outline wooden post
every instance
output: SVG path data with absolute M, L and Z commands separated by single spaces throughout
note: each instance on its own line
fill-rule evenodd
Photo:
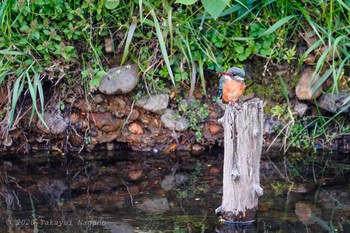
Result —
M 223 221 L 229 223 L 248 223 L 253 222 L 256 218 L 256 212 L 258 205 L 258 197 L 263 194 L 263 190 L 260 186 L 260 182 L 259 173 L 263 139 L 262 137 L 263 131 L 263 112 L 262 101 L 256 98 L 243 103 L 228 104 L 223 118 L 219 119 L 224 128 L 224 158 L 223 181 L 223 190 L 222 205 L 216 209 L 216 213 L 221 215 Z

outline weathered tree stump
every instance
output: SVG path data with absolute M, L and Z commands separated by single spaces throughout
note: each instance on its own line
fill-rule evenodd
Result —
M 263 190 L 260 186 L 260 180 L 259 176 L 260 162 L 263 140 L 262 136 L 263 130 L 263 112 L 262 101 L 256 98 L 242 104 L 243 103 L 228 104 L 223 118 L 219 119 L 224 128 L 224 158 L 223 181 L 223 190 L 222 205 L 216 209 L 216 213 L 221 215 L 223 221 L 227 223 L 248 223 L 253 222 L 256 218 L 256 212 L 258 204 L 258 197 L 263 194 Z

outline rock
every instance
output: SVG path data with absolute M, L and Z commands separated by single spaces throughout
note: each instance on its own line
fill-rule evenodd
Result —
M 176 144 L 178 143 L 171 143 L 167 148 L 163 150 L 163 153 L 168 154 L 168 153 L 176 151 L 178 145 Z
M 305 203 L 301 201 L 298 201 L 295 205 L 295 212 L 301 222 L 306 225 L 310 225 L 314 224 L 315 221 L 314 220 L 312 217 L 313 213 L 312 209 L 312 205 L 308 203 Z
M 156 197 L 152 199 L 145 199 L 142 204 L 140 204 L 136 205 L 136 207 L 146 212 L 153 213 L 162 213 L 168 211 L 170 208 L 168 200 L 164 197 L 162 197 L 156 198 Z
M 175 130 L 178 131 L 186 131 L 189 127 L 189 120 L 185 118 L 181 117 L 183 118 L 178 119 L 175 123 Z
M 120 67 L 116 67 L 109 70 L 107 74 L 103 77 L 102 78 L 99 85 L 99 91 L 105 94 L 111 95 L 118 94 L 124 94 L 128 93 L 134 89 L 137 84 L 139 80 L 138 73 L 138 68 L 137 64 L 132 64 L 134 65 L 128 65 Z
M 125 222 L 116 220 L 118 221 L 113 220 L 115 221 L 102 221 L 106 224 L 103 224 L 103 228 L 107 229 L 109 231 L 107 232 L 116 233 L 133 233 L 137 232 L 137 231 L 136 227 L 131 226 L 125 219 Z M 121 206 L 120 208 L 122 208 Z M 115 203 L 114 204 L 115 206 Z
M 73 125 L 74 125 L 79 122 L 79 115 L 75 113 L 72 113 L 70 117 L 70 124 Z
M 110 100 L 110 105 L 113 106 L 114 106 L 120 109 L 124 109 L 125 108 L 127 104 L 125 100 L 117 96 L 114 97 L 114 98 Z M 113 109 L 112 107 L 111 110 Z
M 116 116 L 118 118 L 123 118 L 125 115 L 125 113 L 120 111 L 116 111 L 112 113 L 115 115 L 113 116 Z
M 131 133 L 136 134 L 143 134 L 143 130 L 141 126 L 137 123 L 133 123 L 129 125 L 128 129 Z
M 111 142 L 117 138 L 117 135 L 115 134 L 107 134 L 99 133 L 96 138 L 96 142 L 99 144 L 101 144 Z
M 103 99 L 101 95 L 99 94 L 95 95 L 93 98 L 93 102 L 96 104 L 101 104 L 103 101 Z
M 308 105 L 306 104 L 297 102 L 294 107 L 294 109 L 298 116 L 300 117 L 304 116 L 305 113 L 308 108 Z
M 104 112 L 106 113 L 92 113 L 89 115 L 89 119 L 90 123 L 94 123 L 96 126 L 96 128 L 101 130 L 102 131 L 106 132 L 110 132 L 118 130 L 120 128 L 122 121 L 114 116 L 113 114 L 109 112 Z
M 318 100 L 318 107 L 330 112 L 335 113 L 339 112 L 341 110 L 345 107 L 347 108 L 344 111 L 343 109 L 343 113 L 346 113 L 350 112 L 350 108 L 345 106 L 347 105 L 345 104 L 344 106 L 344 100 L 350 95 L 349 93 L 345 94 L 337 94 L 327 93 L 329 94 L 322 95 Z
M 152 96 L 147 95 L 142 97 L 136 102 L 136 106 L 143 108 L 146 110 L 154 112 L 159 114 L 163 113 L 166 108 L 167 108 L 169 101 L 169 95 L 167 94 L 158 94 L 156 95 L 150 95 Z
M 104 42 L 105 52 L 108 53 L 112 53 L 113 51 L 113 41 L 111 37 L 104 37 Z
M 322 89 L 320 86 L 317 91 L 312 95 L 312 88 L 310 85 L 311 78 L 314 72 L 314 69 L 311 67 L 307 67 L 304 71 L 296 87 L 296 94 L 299 100 L 312 100 L 320 95 L 322 91 Z
M 132 122 L 133 121 L 137 120 L 139 118 L 140 114 L 138 110 L 133 109 L 130 115 L 128 120 Z
M 200 145 L 199 144 L 195 144 L 193 145 L 192 146 L 192 151 L 194 152 L 198 152 L 203 151 L 204 148 Z
M 219 173 L 220 173 L 220 169 L 216 167 L 211 167 L 209 171 L 210 176 L 211 175 L 215 175 Z
M 40 119 L 37 122 L 37 127 L 42 131 L 47 134 L 52 134 L 56 135 L 64 133 L 68 126 L 67 120 L 62 117 L 62 115 L 58 112 L 53 113 L 45 112 L 44 113 L 44 120 L 47 126 L 47 128 Z
M 174 110 L 170 109 L 166 109 L 164 113 L 161 117 L 160 120 L 164 125 L 164 127 L 165 127 L 172 130 L 181 131 L 185 131 L 188 129 L 189 125 L 189 121 L 185 118 L 180 118 L 178 119 L 177 115 L 178 115 Z
M 107 112 L 106 111 L 101 105 L 97 105 L 97 111 L 101 113 Z
M 113 151 L 115 148 L 115 147 L 114 143 L 110 142 L 109 142 L 105 145 L 107 146 L 107 150 L 109 151 Z
M 281 128 L 283 124 L 282 121 L 278 120 L 275 119 L 275 118 L 268 114 L 264 114 L 264 130 L 263 135 L 269 135 L 275 133 L 280 126 Z
M 130 180 L 135 181 L 141 178 L 142 176 L 143 171 L 141 170 L 134 170 L 129 172 L 128 176 Z
M 74 146 L 80 146 L 84 143 L 84 139 L 79 135 L 75 134 L 71 134 L 69 137 L 69 143 Z
M 161 188 L 166 191 L 172 190 L 175 186 L 175 176 L 172 174 L 168 174 L 170 175 L 166 175 L 162 181 L 160 183 Z
M 221 126 L 220 126 L 216 124 L 209 124 L 208 127 L 209 127 L 209 131 L 210 131 L 212 135 L 216 135 L 221 129 Z
M 178 173 L 176 174 L 175 175 L 175 184 L 178 186 L 185 184 L 188 180 L 189 178 L 187 175 L 179 173 Z

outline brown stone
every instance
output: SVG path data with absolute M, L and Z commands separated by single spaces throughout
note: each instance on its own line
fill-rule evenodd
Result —
M 301 201 L 300 201 L 295 204 L 295 212 L 299 219 L 299 220 L 305 224 L 309 225 L 315 222 L 314 221 L 312 218 L 312 205 L 307 203 L 305 203 Z
M 113 115 L 113 114 L 109 112 L 104 112 L 106 113 L 93 113 L 89 115 L 89 119 L 90 123 L 92 123 L 96 125 L 96 129 L 97 128 L 105 132 L 110 132 L 118 130 L 120 128 L 122 121 L 114 116 Z
M 220 169 L 216 167 L 211 167 L 209 171 L 209 172 L 211 175 L 220 173 Z
M 134 171 L 130 171 L 128 175 L 129 178 L 133 181 L 135 181 L 141 178 L 142 176 L 143 171 L 141 170 L 132 170 Z
M 84 139 L 80 136 L 79 136 L 76 134 L 71 134 L 69 138 L 70 145 L 71 144 L 75 146 L 78 146 L 83 144 L 84 143 Z
M 129 120 L 130 121 L 134 121 L 138 119 L 140 115 L 139 111 L 135 109 L 133 109 L 130 115 Z
M 128 128 L 129 131 L 134 134 L 143 134 L 143 130 L 142 128 L 139 124 L 135 122 L 135 123 L 130 124 Z
M 135 185 L 131 185 L 127 187 L 129 188 L 128 189 L 131 194 L 136 194 L 140 193 L 141 190 L 139 186 Z
M 312 92 L 312 87 L 310 84 L 312 76 L 314 72 L 314 68 L 310 67 L 307 67 L 304 71 L 296 87 L 296 94 L 299 100 L 312 100 L 320 95 L 322 91 L 322 89 L 320 86 L 313 95 Z
M 218 118 L 218 114 L 213 110 L 212 109 L 209 113 L 209 117 L 212 118 L 217 119 Z
M 75 113 L 72 113 L 70 117 L 70 124 L 72 124 L 72 125 L 77 123 L 79 120 L 79 115 Z
M 96 142 L 99 144 L 107 143 L 112 141 L 116 139 L 117 137 L 117 135 L 115 134 L 107 134 L 99 133 L 96 138 Z
M 139 141 L 138 137 L 135 135 L 130 135 L 127 139 L 128 142 L 133 143 L 138 143 Z
M 177 148 L 177 143 L 171 143 L 163 152 L 163 153 L 167 153 L 175 151 Z
M 127 104 L 122 98 L 118 97 L 114 97 L 113 100 L 112 105 L 113 103 L 119 105 L 119 107 L 123 109 L 124 108 L 125 108 Z
M 222 127 L 216 124 L 209 124 L 208 127 L 209 125 L 209 129 L 212 135 L 216 135 L 221 129 Z
M 197 152 L 204 150 L 203 149 L 203 147 L 198 144 L 194 144 L 193 146 L 192 144 L 192 151 Z

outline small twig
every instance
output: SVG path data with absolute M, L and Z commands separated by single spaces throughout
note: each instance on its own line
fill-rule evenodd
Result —
M 132 206 L 134 206 L 133 198 L 131 193 L 130 192 L 129 188 L 125 182 L 126 181 L 122 180 L 123 183 L 126 188 L 128 193 L 130 197 L 130 201 Z
M 127 123 L 128 125 L 128 121 L 133 111 L 134 106 L 135 102 L 135 100 L 133 100 L 131 107 L 130 112 L 127 117 L 127 118 L 124 122 L 122 129 L 122 131 Z

